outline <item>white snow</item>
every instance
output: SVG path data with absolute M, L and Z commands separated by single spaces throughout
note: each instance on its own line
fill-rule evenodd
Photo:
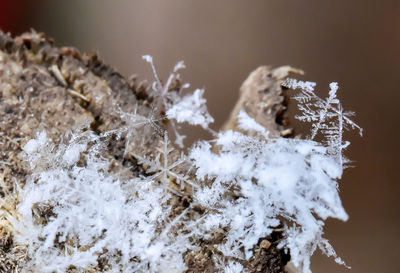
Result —
M 139 179 L 120 181 L 117 175 L 108 172 L 109 162 L 102 159 L 100 137 L 84 134 L 72 138 L 73 140 L 65 146 L 60 146 L 56 152 L 45 154 L 51 164 L 45 169 L 34 169 L 24 188 L 18 193 L 22 201 L 17 208 L 22 218 L 13 220 L 18 233 L 14 240 L 21 244 L 28 244 L 28 253 L 30 260 L 24 269 L 36 272 L 65 272 L 73 264 L 78 270 L 97 265 L 99 257 L 106 258 L 112 267 L 112 272 L 181 272 L 186 268 L 181 255 L 189 244 L 184 237 L 170 238 L 167 233 L 163 233 L 158 228 L 168 222 L 167 218 L 170 207 L 167 203 L 170 194 L 154 183 Z M 40 134 L 39 139 L 30 141 L 25 149 L 33 167 L 38 165 L 36 152 L 52 141 L 45 138 L 45 134 Z M 36 216 L 32 213 L 38 205 L 52 208 L 52 215 L 47 224 L 43 225 L 36 222 Z M 76 164 L 83 147 L 95 140 L 96 145 L 86 149 L 88 159 L 84 167 Z M 65 249 L 56 246 L 56 244 L 65 245 Z M 70 155 L 59 158 L 62 153 Z M 149 265 L 152 270 L 146 270 Z
M 179 123 L 187 122 L 192 125 L 199 125 L 206 129 L 208 128 L 210 123 L 214 122 L 214 120 L 208 112 L 206 105 L 206 101 L 203 97 L 204 89 L 196 89 L 193 94 L 185 96 L 179 101 L 170 108 L 168 110 L 166 113 L 169 119 L 175 119 Z
M 297 265 L 304 265 L 303 272 L 309 272 L 308 262 L 315 248 L 324 242 L 321 236 L 324 222 L 320 220 L 330 217 L 346 220 L 348 217 L 342 206 L 337 190 L 337 184 L 336 180 L 341 174 L 341 166 L 327 153 L 327 149 L 314 141 L 289 139 L 261 139 L 257 137 L 250 137 L 237 132 L 228 131 L 219 134 L 216 144 L 220 150 L 216 153 L 207 142 L 200 143 L 190 151 L 190 156 L 196 164 L 198 180 L 206 177 L 214 179 L 214 183 L 210 186 L 196 192 L 197 200 L 212 211 L 218 211 L 219 218 L 214 218 L 213 227 L 217 227 L 226 222 L 230 227 L 228 233 L 228 241 L 218 247 L 227 255 L 235 255 L 235 250 L 244 247 L 245 251 L 245 258 L 250 258 L 252 254 L 252 249 L 259 239 L 268 235 L 272 232 L 272 228 L 278 225 L 280 216 L 286 218 L 285 230 L 286 238 L 280 245 L 290 250 L 292 261 Z M 233 188 L 240 188 L 241 198 L 231 200 L 226 198 Z

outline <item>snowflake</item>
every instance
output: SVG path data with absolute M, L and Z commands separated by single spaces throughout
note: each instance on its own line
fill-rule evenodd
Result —
M 139 134 L 145 135 L 149 132 L 143 131 L 139 133 L 138 129 L 148 125 L 151 128 L 157 133 L 162 136 L 163 132 L 159 125 L 157 123 L 163 118 L 156 118 L 155 114 L 153 110 L 150 113 L 149 117 L 144 116 L 137 113 L 138 107 L 135 107 L 133 112 L 131 113 L 123 111 L 118 105 L 116 112 L 119 116 L 122 121 L 124 121 L 125 125 L 114 130 L 106 132 L 108 136 L 109 135 L 116 133 L 119 138 L 124 134 L 126 139 L 124 153 L 124 158 L 129 152 L 129 147 L 132 140 L 135 136 Z
M 141 164 L 147 166 L 147 173 L 152 174 L 145 179 L 151 181 L 159 181 L 164 187 L 178 196 L 182 196 L 182 194 L 175 188 L 171 182 L 171 178 L 176 180 L 175 184 L 180 185 L 180 190 L 184 190 L 185 183 L 189 185 L 194 188 L 198 188 L 198 185 L 193 182 L 187 174 L 182 174 L 179 168 L 183 165 L 187 165 L 189 162 L 187 157 L 181 152 L 180 156 L 176 157 L 173 153 L 175 150 L 170 144 L 168 137 L 168 133 L 166 131 L 164 134 L 164 138 L 161 142 L 161 147 L 157 147 L 157 156 L 153 159 L 148 159 L 147 157 L 136 154 L 132 154 L 139 160 L 137 161 Z M 174 161 L 170 162 L 170 158 L 176 158 Z

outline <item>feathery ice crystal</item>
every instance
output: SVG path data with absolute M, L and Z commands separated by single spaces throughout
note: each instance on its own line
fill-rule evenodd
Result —
M 241 261 L 251 258 L 254 245 L 277 229 L 285 235 L 278 246 L 290 252 L 292 262 L 305 273 L 310 272 L 310 257 L 317 248 L 327 255 L 335 257 L 337 262 L 343 263 L 323 235 L 324 220 L 330 217 L 344 220 L 348 218 L 339 198 L 337 180 L 341 178 L 345 162 L 341 151 L 349 145 L 342 138 L 343 130 L 348 126 L 361 130 L 349 117 L 351 113 L 344 112 L 336 96 L 337 84 L 332 82 L 328 98 L 324 101 L 314 94 L 314 83 L 291 80 L 282 83 L 291 88 L 300 88 L 300 93 L 295 97 L 303 114 L 300 120 L 313 122 L 311 136 L 307 139 L 271 138 L 265 129 L 242 110 L 238 116 L 239 126 L 243 131 L 252 130 L 258 133 L 254 136 L 230 130 L 218 133 L 212 141 L 198 141 L 189 150 L 188 155 L 179 154 L 169 142 L 167 132 L 161 139 L 154 155 L 131 154 L 147 171 L 135 178 L 124 178 L 115 171 L 110 171 L 111 161 L 104 153 L 110 132 L 98 135 L 91 131 L 71 133 L 64 143 L 56 145 L 43 132 L 26 144 L 24 150 L 32 172 L 24 187 L 18 190 L 19 200 L 18 211 L 20 216 L 12 220 L 17 233 L 16 242 L 26 245 L 29 259 L 24 271 L 45 272 L 66 272 L 71 269 L 82 270 L 102 265 L 104 272 L 183 272 L 186 267 L 183 256 L 188 252 L 200 249 L 200 242 L 212 238 L 217 233 L 223 233 L 224 239 L 214 246 L 217 250 L 213 257 L 221 272 L 247 272 Z M 155 75 L 153 88 L 159 100 L 158 106 L 171 122 L 179 145 L 183 145 L 183 137 L 177 131 L 177 123 L 185 122 L 207 128 L 213 119 L 207 110 L 202 90 L 198 89 L 191 95 L 169 92 L 170 85 L 184 64 L 178 63 L 165 85 L 161 83 L 150 56 L 143 56 L 151 65 Z M 186 188 L 192 203 L 174 215 L 174 196 L 182 197 Z M 134 117 L 131 121 L 139 126 L 152 126 L 138 114 L 123 113 L 122 118 Z M 326 140 L 318 143 L 314 137 L 320 132 Z M 202 208 L 202 213 L 192 211 L 195 206 Z

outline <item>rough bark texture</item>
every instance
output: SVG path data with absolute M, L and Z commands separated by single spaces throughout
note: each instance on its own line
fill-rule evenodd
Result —
M 0 272 L 19 272 L 26 257 L 23 249 L 13 245 L 12 228 L 7 219 L 7 214 L 13 214 L 17 205 L 14 193 L 16 185 L 23 186 L 29 171 L 27 164 L 20 156 L 24 144 L 42 130 L 46 130 L 49 136 L 55 143 L 61 142 L 66 133 L 77 128 L 90 129 L 98 133 L 108 131 L 127 124 L 127 120 L 120 117 L 119 110 L 130 113 L 135 109 L 141 114 L 148 116 L 152 114 L 152 100 L 148 95 L 146 86 L 137 82 L 133 77 L 129 82 L 112 68 L 103 63 L 95 53 L 80 54 L 75 48 L 56 48 L 51 39 L 46 38 L 43 34 L 31 31 L 13 39 L 0 31 L 0 195 L 1 199 L 0 218 Z M 224 129 L 237 127 L 235 117 L 240 109 L 244 109 L 254 118 L 268 129 L 275 135 L 289 135 L 292 131 L 285 129 L 284 113 L 286 101 L 279 83 L 288 73 L 297 72 L 288 66 L 273 70 L 267 67 L 260 67 L 245 81 L 241 89 L 241 97 Z M 247 264 L 250 272 L 264 272 L 275 273 L 282 272 L 290 257 L 276 247 L 280 235 L 278 233 L 263 240 L 255 247 L 254 256 Z M 136 176 L 144 173 L 143 166 L 139 166 L 134 158 L 127 155 L 124 141 L 116 140 L 110 143 L 106 156 L 113 162 L 113 167 L 128 176 Z M 188 252 L 184 258 L 189 268 L 186 272 L 216 272 L 211 258 L 213 242 L 205 242 L 203 248 L 197 252 Z M 129 143 L 128 151 L 150 153 L 163 136 L 145 128 L 140 132 L 143 136 L 140 142 Z M 176 199 L 177 214 L 187 205 L 187 199 L 181 197 Z M 158 122 L 157 126 L 165 129 L 165 124 Z M 96 269 L 101 273 L 101 262 Z M 119 105 L 121 109 L 115 109 L 115 105 Z

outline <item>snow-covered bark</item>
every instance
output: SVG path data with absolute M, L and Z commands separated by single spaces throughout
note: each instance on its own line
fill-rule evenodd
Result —
M 284 236 L 278 246 L 290 252 L 293 263 L 306 273 L 310 272 L 310 257 L 317 248 L 342 263 L 327 240 L 323 236 L 324 221 L 330 217 L 344 220 L 348 218 L 339 198 L 337 181 L 342 175 L 344 163 L 342 151 L 349 144 L 341 137 L 347 124 L 354 128 L 359 128 L 343 110 L 336 96 L 337 85 L 333 82 L 327 100 L 320 99 L 313 91 L 315 84 L 290 80 L 285 83 L 288 87 L 301 89 L 297 98 L 303 115 L 298 119 L 313 122 L 311 136 L 307 139 L 271 138 L 267 130 L 242 110 L 238 116 L 238 125 L 243 132 L 228 131 L 217 133 L 212 141 L 199 141 L 190 148 L 187 155 L 180 153 L 169 143 L 168 136 L 156 123 L 157 119 L 170 119 L 179 145 L 184 145 L 176 123 L 185 122 L 207 128 L 213 119 L 207 110 L 202 90 L 198 89 L 191 95 L 182 96 L 180 89 L 170 93 L 170 87 L 183 63 L 178 63 L 165 85 L 161 83 L 150 56 L 144 56 L 145 61 L 150 62 L 155 75 L 153 90 L 158 102 L 157 111 L 166 113 L 165 117 L 144 117 L 136 113 L 125 113 L 116 105 L 118 112 L 127 125 L 123 128 L 97 135 L 89 130 L 69 134 L 61 144 L 55 145 L 43 132 L 25 145 L 25 157 L 32 170 L 24 188 L 19 189 L 18 217 L 11 220 L 17 232 L 16 241 L 27 246 L 29 261 L 24 270 L 39 272 L 64 272 L 72 268 L 81 270 L 102 264 L 104 272 L 181 272 L 185 271 L 184 255 L 190 250 L 199 250 L 201 243 L 220 233 L 225 237 L 215 244 L 214 262 L 222 272 L 246 272 L 240 261 L 251 259 L 256 243 L 278 229 Z M 102 154 L 112 135 L 124 135 L 128 146 L 131 138 L 137 137 L 136 129 L 142 126 L 150 126 L 163 135 L 157 148 L 150 154 L 130 154 L 146 172 L 134 178 L 124 178 L 111 169 L 112 163 Z M 175 214 L 172 200 L 174 196 L 190 199 L 189 206 Z M 326 138 L 319 143 L 314 137 L 321 131 Z M 247 136 L 246 131 L 257 132 Z

